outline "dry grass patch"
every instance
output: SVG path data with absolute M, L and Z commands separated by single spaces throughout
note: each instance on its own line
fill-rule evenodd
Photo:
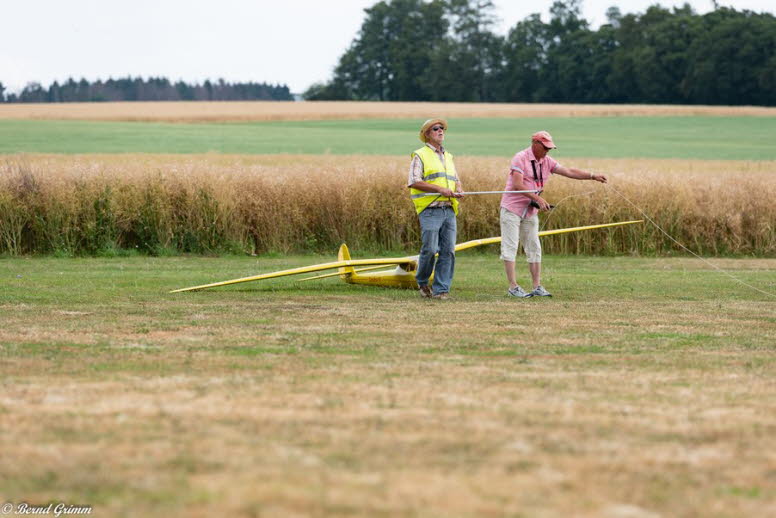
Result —
M 378 102 L 260 102 L 138 102 L 90 103 L 0 104 L 0 119 L 28 119 L 190 122 L 307 120 L 417 118 L 425 120 L 431 115 L 438 114 L 453 118 L 487 118 L 619 116 L 686 116 L 699 115 L 722 116 L 775 116 L 776 108 L 754 107 L 652 105 L 506 104 L 471 103 Z
M 246 359 L 239 373 L 211 355 L 196 355 L 184 365 L 189 374 L 118 376 L 115 380 L 73 381 L 73 376 L 17 381 L 0 400 L 5 428 L 2 479 L 12 499 L 45 500 L 54 497 L 92 502 L 102 514 L 189 516 L 219 513 L 246 517 L 266 513 L 333 516 L 405 516 L 602 515 L 622 505 L 658 515 L 767 515 L 775 498 L 768 480 L 774 459 L 773 385 L 737 365 L 741 352 L 721 364 L 704 354 L 694 353 L 693 368 L 667 373 L 616 359 L 592 364 L 587 358 L 527 356 L 527 360 L 464 358 L 439 353 L 435 359 L 424 359 L 411 349 L 401 360 L 385 358 L 377 365 L 337 356 Z M 681 360 L 681 353 L 664 356 L 667 365 Z

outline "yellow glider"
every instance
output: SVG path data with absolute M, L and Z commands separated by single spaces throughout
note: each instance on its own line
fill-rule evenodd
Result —
M 347 246 L 343 243 L 339 250 L 337 261 L 279 271 L 247 277 L 174 290 L 169 293 L 184 292 L 280 277 L 322 271 L 337 268 L 337 272 L 307 278 L 301 280 L 310 280 L 338 276 L 347 283 L 389 287 L 418 289 L 414 273 L 417 267 L 418 255 L 397 258 L 351 259 Z M 630 221 L 543 231 L 539 233 L 540 237 L 559 234 L 639 223 L 644 220 Z M 479 246 L 500 243 L 502 237 L 494 237 L 483 239 L 473 240 L 458 244 L 455 248 L 456 252 Z M 381 270 L 387 266 L 395 266 L 395 269 L 366 273 L 360 273 L 369 270 Z M 365 268 L 354 268 L 359 266 Z

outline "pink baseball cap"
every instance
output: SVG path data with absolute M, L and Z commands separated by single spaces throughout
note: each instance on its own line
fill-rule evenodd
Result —
M 538 141 L 542 143 L 545 147 L 550 148 L 557 148 L 552 139 L 552 137 L 549 132 L 545 131 L 540 131 L 532 134 L 532 141 Z

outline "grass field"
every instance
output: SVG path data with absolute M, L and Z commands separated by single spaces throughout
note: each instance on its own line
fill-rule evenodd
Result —
M 546 258 L 546 283 L 556 297 L 542 300 L 507 300 L 500 265 L 493 249 L 487 254 L 460 254 L 453 302 L 422 302 L 412 292 L 345 285 L 332 279 L 300 285 L 289 280 L 250 284 L 215 291 L 170 295 L 168 289 L 329 259 L 318 257 L 237 258 L 7 259 L 0 261 L 2 327 L 0 331 L 0 489 L 3 500 L 92 504 L 96 516 L 693 516 L 767 516 L 775 512 L 774 468 L 776 445 L 773 344 L 776 339 L 776 301 L 740 286 L 694 259 Z M 717 260 L 718 264 L 748 283 L 776 292 L 776 261 L 772 260 Z M 425 313 L 444 310 L 444 326 L 430 333 Z
M 119 104 L 0 106 L 0 277 L 0 502 L 92 504 L 94 516 L 260 516 L 573 517 L 618 518 L 775 516 L 776 512 L 776 203 L 776 110 L 759 108 L 542 105 L 455 105 L 355 103 L 123 103 Z M 414 292 L 346 285 L 334 279 L 300 283 L 287 279 L 174 295 L 168 290 L 333 260 L 335 244 L 346 239 L 356 257 L 367 257 L 365 248 L 418 249 L 417 228 L 404 188 L 409 152 L 419 146 L 416 133 L 421 121 L 434 114 L 450 117 L 449 144 L 470 190 L 501 188 L 506 160 L 539 128 L 555 135 L 560 162 L 608 174 L 614 186 L 695 251 L 738 255 L 709 260 L 754 290 L 677 249 L 650 225 L 545 239 L 544 285 L 556 295 L 552 299 L 509 300 L 497 248 L 459 253 L 452 302 L 421 301 Z M 639 216 L 615 192 L 587 182 L 554 179 L 546 196 L 561 207 L 551 214 L 551 228 Z M 467 199 L 458 229 L 464 239 L 498 234 L 492 199 Z M 140 256 L 137 251 L 170 254 L 198 240 L 204 253 L 235 249 L 241 256 Z M 108 255 L 102 258 L 28 256 L 31 235 L 43 241 L 42 253 L 70 256 L 76 250 Z M 611 255 L 607 257 L 555 255 L 560 250 Z M 285 255 L 299 249 L 328 250 L 325 255 Z M 519 260 L 518 280 L 527 285 L 526 264 Z
M 36 152 L 57 153 L 109 153 L 132 152 L 155 153 L 191 153 L 274 154 L 278 153 L 392 155 L 406 156 L 420 145 L 416 135 L 423 119 L 371 119 L 365 120 L 256 122 L 250 123 L 175 124 L 165 123 L 11 120 L 0 120 L 0 153 Z M 776 117 L 643 117 L 624 116 L 616 117 L 450 119 L 447 147 L 456 155 L 494 156 L 511 157 L 515 152 L 528 146 L 531 133 L 544 128 L 552 133 L 559 148 L 554 154 L 558 157 L 637 158 L 679 158 L 713 160 L 775 160 L 776 154 L 773 137 L 776 132 Z

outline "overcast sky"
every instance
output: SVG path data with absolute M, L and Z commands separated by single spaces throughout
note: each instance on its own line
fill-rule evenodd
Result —
M 364 16 L 363 10 L 378 0 L 161 0 L 115 1 L 111 0 L 7 0 L 0 3 L 0 81 L 11 91 L 18 91 L 30 81 L 39 81 L 46 87 L 53 81 L 85 77 L 90 80 L 135 76 L 161 76 L 193 82 L 221 78 L 231 81 L 252 81 L 287 84 L 292 92 L 300 93 L 313 83 L 329 79 L 339 58 L 356 35 Z M 684 1 L 662 0 L 583 0 L 584 16 L 595 28 L 604 22 L 607 8 L 616 4 L 623 14 L 639 12 L 656 3 L 667 7 L 682 5 Z M 517 22 L 538 11 L 547 22 L 550 1 L 494 0 L 501 22 L 495 31 L 504 34 Z M 719 4 L 761 12 L 776 12 L 776 0 L 720 0 Z M 688 0 L 697 12 L 704 13 L 712 9 L 712 0 Z

